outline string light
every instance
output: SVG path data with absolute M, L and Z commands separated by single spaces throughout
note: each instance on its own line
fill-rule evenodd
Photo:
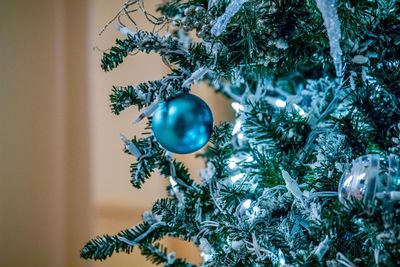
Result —
M 248 199 L 244 201 L 242 205 L 243 208 L 246 209 L 250 208 L 252 201 L 249 199 Z
M 259 207 L 255 205 L 252 209 L 252 211 L 249 215 L 248 213 L 249 219 L 250 223 L 251 222 L 255 221 L 254 220 L 260 212 L 260 208 Z
M 260 208 L 258 206 L 254 206 L 253 208 L 253 212 L 256 214 L 258 214 L 260 212 Z
M 280 99 L 276 99 L 275 101 L 275 105 L 278 107 L 282 107 L 280 108 L 286 107 L 286 102 Z
M 254 161 L 254 158 L 250 155 L 249 154 L 246 158 L 246 162 L 250 162 Z
M 170 176 L 169 179 L 171 186 L 174 187 L 178 184 L 177 183 L 173 178 L 174 177 Z
M 201 257 L 202 257 L 204 262 L 207 262 L 212 260 L 212 256 L 211 254 L 207 254 L 203 252 L 201 252 Z
M 251 155 L 247 154 L 241 154 L 237 156 L 232 156 L 228 161 L 228 165 L 229 169 L 233 170 L 237 168 L 238 167 L 238 163 L 242 161 L 249 162 L 253 162 L 254 160 L 254 159 Z
M 236 169 L 238 161 L 239 162 L 240 162 L 240 158 L 236 156 L 232 156 L 228 161 L 228 166 L 231 170 Z
M 240 104 L 236 102 L 234 102 L 230 105 L 232 105 L 232 107 L 236 112 L 243 111 L 244 109 L 243 105 Z
M 305 111 L 299 106 L 297 104 L 293 104 L 294 109 L 300 114 L 298 115 L 304 116 L 306 115 Z
M 237 163 L 233 160 L 229 160 L 228 163 L 228 167 L 233 170 L 234 169 L 237 167 Z
M 235 183 L 236 182 L 244 177 L 244 174 L 242 173 L 238 173 L 240 174 L 237 174 L 231 177 L 232 184 L 233 183 Z
M 282 251 L 281 250 L 280 248 L 278 252 L 278 257 L 279 263 L 282 267 L 283 266 L 286 264 L 284 255 Z
M 234 135 L 238 133 L 239 132 L 242 125 L 242 122 L 239 120 L 237 120 L 232 132 L 232 135 Z

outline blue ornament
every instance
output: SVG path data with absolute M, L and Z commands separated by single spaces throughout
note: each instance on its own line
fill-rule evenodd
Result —
M 203 147 L 208 141 L 212 133 L 213 119 L 211 111 L 207 104 L 201 99 L 199 97 L 186 93 L 182 93 L 160 104 L 159 105 L 153 114 L 152 125 L 152 130 L 157 141 L 166 149 L 174 153 L 185 154 L 194 152 Z

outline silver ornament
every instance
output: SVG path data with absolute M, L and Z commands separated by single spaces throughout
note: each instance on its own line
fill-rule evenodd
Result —
M 390 155 L 391 156 L 385 156 L 377 154 L 369 154 L 353 160 L 351 167 L 344 173 L 339 183 L 338 193 L 340 202 L 345 203 L 352 198 L 360 201 L 364 203 L 371 203 L 375 204 L 379 198 L 383 204 L 389 204 L 400 200 L 400 161 L 398 157 Z

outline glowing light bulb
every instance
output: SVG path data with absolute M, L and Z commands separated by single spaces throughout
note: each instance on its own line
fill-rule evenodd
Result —
M 246 158 L 246 162 L 250 162 L 254 161 L 254 158 L 250 155 L 249 154 Z
M 278 255 L 279 264 L 282 266 L 286 264 L 284 255 L 282 251 L 281 252 L 281 248 L 280 250 L 279 248 Z
M 248 199 L 244 201 L 242 205 L 242 206 L 244 209 L 248 209 L 251 205 L 252 201 L 249 199 Z
M 231 177 L 231 181 L 234 183 L 243 178 L 244 176 L 244 174 L 242 173 L 238 173 L 240 174 L 237 174 Z
M 228 162 L 228 167 L 231 169 L 235 169 L 237 166 L 236 162 L 231 160 L 231 161 Z
M 228 167 L 233 170 L 234 169 L 237 167 L 237 163 L 241 161 L 240 160 L 237 156 L 232 156 L 228 161 Z
M 304 116 L 306 115 L 305 111 L 299 106 L 295 104 L 293 104 L 293 106 L 295 109 L 299 114 L 299 115 Z
M 236 102 L 234 102 L 230 105 L 232 105 L 232 107 L 236 112 L 243 111 L 244 109 L 243 105 L 240 104 Z
M 169 179 L 171 186 L 174 187 L 178 184 L 177 183 L 173 178 L 174 177 L 170 176 Z
M 242 125 L 242 122 L 239 120 L 237 120 L 232 132 L 232 135 L 234 135 L 239 132 Z
M 207 262 L 212 260 L 212 255 L 211 254 L 207 254 L 203 252 L 201 252 L 201 255 L 205 263 L 206 262 Z
M 278 107 L 281 107 L 282 108 L 286 106 L 286 102 L 280 99 L 278 99 L 275 101 L 275 105 Z
M 239 140 L 242 140 L 244 138 L 244 134 L 243 133 L 239 133 L 237 136 Z
M 253 209 L 252 209 L 254 213 L 259 213 L 260 212 L 260 208 L 258 206 L 254 206 Z

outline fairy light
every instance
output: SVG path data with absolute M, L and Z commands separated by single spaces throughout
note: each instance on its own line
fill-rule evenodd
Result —
M 228 166 L 231 170 L 236 169 L 238 165 L 237 163 L 241 161 L 239 157 L 235 156 L 232 156 L 228 161 Z
M 250 222 L 253 222 L 254 220 L 260 212 L 260 209 L 256 204 L 252 209 L 251 213 L 247 215 L 250 217 L 248 218 Z
M 236 102 L 234 102 L 230 105 L 232 105 L 232 107 L 235 111 L 236 112 L 243 111 L 244 109 L 243 105 L 240 104 Z
M 237 167 L 237 163 L 233 160 L 229 160 L 228 163 L 228 167 L 231 169 L 235 169 Z
M 278 252 L 278 256 L 279 264 L 282 266 L 284 266 L 286 263 L 284 255 L 282 251 L 281 250 L 280 248 Z
M 280 99 L 276 99 L 275 101 L 275 105 L 278 107 L 282 108 L 286 107 L 286 102 Z
M 247 210 L 249 208 L 250 208 L 252 201 L 249 199 L 248 199 L 244 201 L 242 205 L 243 208 Z
M 248 162 L 253 162 L 254 160 L 254 158 L 250 155 L 247 156 L 245 161 Z
M 127 138 L 122 134 L 120 134 L 120 138 L 124 144 L 126 150 L 130 152 L 129 153 L 138 158 L 141 156 L 141 152 L 140 151 L 132 141 Z
M 305 111 L 299 106 L 297 104 L 293 104 L 294 109 L 300 114 L 298 115 L 304 116 L 306 115 Z
M 241 120 L 237 120 L 233 129 L 232 134 L 233 135 L 237 134 L 240 130 L 240 129 L 242 126 L 242 122 Z
M 237 174 L 233 176 L 230 178 L 232 182 L 233 183 L 234 183 L 240 180 L 244 177 L 244 174 L 242 173 L 238 173 L 240 174 Z
M 178 184 L 177 183 L 173 178 L 174 177 L 170 176 L 169 179 L 171 186 L 174 187 Z
M 212 256 L 211 254 L 207 254 L 203 252 L 201 252 L 201 257 L 203 258 L 204 262 L 207 262 L 212 260 Z
M 249 163 L 254 161 L 254 160 L 253 156 L 247 153 L 243 153 L 232 156 L 227 162 L 228 163 L 228 167 L 232 170 L 236 169 L 238 167 L 238 163 L 242 162 L 246 162 Z
M 254 206 L 253 209 L 252 209 L 255 214 L 258 214 L 260 212 L 260 208 L 258 206 Z
M 242 140 L 244 138 L 244 134 L 243 133 L 239 133 L 237 136 L 239 140 Z

